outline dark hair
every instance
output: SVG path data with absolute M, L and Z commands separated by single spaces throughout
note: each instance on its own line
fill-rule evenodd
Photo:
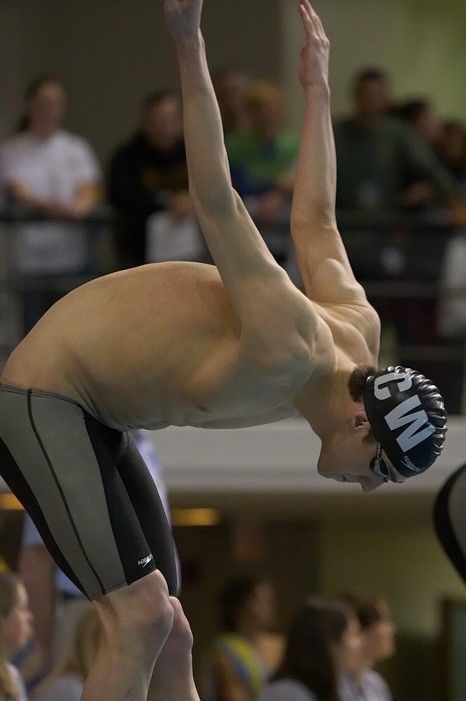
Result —
M 386 73 L 382 70 L 378 68 L 374 67 L 370 67 L 364 69 L 360 71 L 354 76 L 352 85 L 353 87 L 353 93 L 355 93 L 363 83 L 371 81 L 376 81 L 382 83 L 384 85 L 388 83 L 388 78 Z
M 363 392 L 368 378 L 376 373 L 377 369 L 371 365 L 361 364 L 354 368 L 348 381 L 348 390 L 354 402 L 362 402 L 363 398 Z
M 351 607 L 359 621 L 362 629 L 366 629 L 384 618 L 385 616 L 384 608 L 387 607 L 386 601 L 381 596 L 358 590 L 344 593 L 341 597 L 341 600 Z
M 63 81 L 57 75 L 49 74 L 42 74 L 37 76 L 28 84 L 24 93 L 24 99 L 28 101 L 34 98 L 43 86 L 50 84 L 55 84 L 60 86 L 65 91 L 65 87 Z M 25 111 L 20 118 L 17 125 L 16 131 L 21 132 L 27 130 L 29 126 L 29 118 L 27 113 Z
M 373 366 L 362 364 L 355 367 L 348 381 L 348 389 L 352 399 L 356 402 L 363 402 L 363 392 L 368 378 L 376 373 L 377 369 Z M 375 442 L 376 440 L 372 428 L 370 428 L 368 433 L 363 440 L 366 442 Z
M 147 95 L 143 100 L 141 107 L 142 113 L 145 113 L 154 107 L 169 99 L 178 99 L 178 95 L 174 92 L 167 90 L 160 90 L 158 91 L 153 91 Z
M 336 601 L 319 598 L 311 598 L 297 612 L 291 624 L 287 639 L 283 660 L 274 679 L 293 678 L 300 682 L 318 697 L 319 701 L 337 701 L 338 697 L 337 684 L 337 670 L 331 646 L 339 642 L 350 621 L 354 616 L 350 607 L 340 601 Z
M 412 99 L 414 100 L 409 100 L 401 104 L 397 109 L 397 114 L 402 120 L 411 124 L 417 120 L 425 112 L 431 109 L 431 104 L 428 99 Z
M 226 584 L 219 597 L 219 603 L 221 611 L 223 630 L 229 632 L 236 632 L 238 624 L 238 616 L 241 608 L 253 593 L 256 588 L 266 580 L 253 577 L 246 577 L 237 577 L 232 579 Z

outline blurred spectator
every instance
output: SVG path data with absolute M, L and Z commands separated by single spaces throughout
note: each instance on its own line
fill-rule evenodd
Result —
M 81 592 L 54 563 L 30 517 L 25 514 L 18 567 L 28 592 L 31 609 L 34 615 L 35 638 L 20 652 L 15 660 L 24 677 L 29 694 L 52 667 L 57 658 L 57 654 L 67 647 L 75 624 L 88 602 Z
M 242 198 L 258 197 L 256 208 L 260 214 L 262 201 L 267 201 L 264 195 L 274 194 L 282 205 L 287 203 L 292 190 L 294 166 L 297 158 L 298 148 L 298 135 L 285 127 L 285 115 L 283 98 L 279 89 L 271 83 L 263 81 L 256 84 L 248 95 L 247 102 L 251 125 L 238 133 L 232 134 L 227 138 L 226 143 L 234 187 Z
M 143 103 L 139 128 L 132 138 L 117 149 L 111 160 L 109 175 L 109 196 L 117 214 L 115 236 L 119 268 L 141 265 L 145 262 L 146 244 L 146 228 L 149 217 L 155 212 L 164 212 L 172 208 L 173 218 L 180 220 L 185 219 L 192 211 L 189 197 L 187 165 L 182 130 L 181 100 L 171 92 L 157 92 L 149 95 Z
M 81 274 L 88 271 L 89 263 L 88 231 L 84 225 L 74 223 L 90 214 L 99 201 L 100 191 L 99 187 L 100 173 L 98 162 L 89 144 L 82 138 L 62 129 L 66 105 L 66 94 L 63 85 L 57 78 L 46 76 L 37 78 L 29 87 L 26 94 L 26 111 L 18 134 L 4 142 L 0 148 L 0 185 L 6 196 L 7 206 L 21 207 L 34 216 L 58 218 L 69 221 L 24 223 L 11 227 L 13 264 L 17 272 L 22 275 L 25 289 L 23 314 L 24 332 L 28 332 L 40 317 L 65 291 L 59 289 L 58 276 L 64 274 Z
M 32 633 L 32 615 L 28 605 L 28 599 L 26 591 L 20 579 L 14 574 L 6 570 L 0 573 L 0 699 L 7 701 L 26 701 L 26 693 L 22 679 L 16 668 L 8 662 L 8 658 L 27 642 Z
M 440 279 L 440 297 L 436 316 L 438 332 L 443 338 L 459 342 L 463 347 L 466 336 L 466 231 L 459 232 L 448 241 L 442 265 Z M 464 389 L 464 364 L 461 354 L 457 367 L 448 373 L 457 384 L 458 391 L 452 393 L 456 400 L 450 404 L 450 412 L 461 413 Z
M 383 598 L 362 592 L 352 592 L 346 594 L 342 597 L 343 601 L 351 607 L 358 619 L 361 627 L 361 651 L 360 664 L 357 669 L 343 675 L 341 682 L 340 690 L 342 701 L 392 701 L 392 695 L 383 677 L 371 668 L 378 663 L 393 656 L 395 652 L 395 636 L 396 630 L 388 604 Z
M 100 621 L 96 610 L 88 604 L 86 608 L 81 614 L 73 631 L 69 649 L 64 652 L 50 674 L 37 689 L 32 697 L 32 701 L 80 701 L 84 685 L 95 658 L 98 646 L 100 631 Z
M 317 598 L 309 600 L 297 613 L 292 622 L 288 636 L 283 661 L 274 679 L 259 697 L 257 701 L 336 701 L 340 698 L 338 690 L 339 674 L 356 669 L 360 659 L 360 628 L 356 618 L 349 607 L 340 602 Z
M 215 72 L 212 77 L 213 84 L 220 110 L 225 135 L 229 135 L 237 132 L 249 126 L 250 121 L 247 104 L 247 97 L 249 86 L 249 80 L 243 73 L 233 68 L 224 68 Z
M 201 234 L 191 199 L 187 191 L 172 194 L 167 211 L 154 213 L 150 215 L 146 223 L 146 239 L 145 262 L 182 261 L 193 261 L 204 262 L 209 258 L 203 238 Z
M 81 592 L 54 563 L 31 519 L 26 514 L 23 529 L 21 548 L 18 566 L 29 595 L 30 604 L 34 615 L 36 642 L 41 653 L 39 663 L 35 662 L 34 648 L 32 644 L 22 649 L 19 657 L 26 682 L 29 693 L 43 677 L 45 672 L 50 670 L 56 662 L 59 655 L 68 648 L 77 621 L 87 606 L 88 602 Z M 169 517 L 169 508 L 161 465 L 152 443 L 145 431 L 133 430 L 131 435 L 156 485 L 166 512 Z
M 441 121 L 439 116 L 428 99 L 422 98 L 417 99 L 410 99 L 404 102 L 398 107 L 397 112 L 398 116 L 412 129 L 423 142 L 433 149 L 437 148 L 441 133 Z
M 248 95 L 248 107 L 251 125 L 225 139 L 230 165 L 233 185 L 247 206 L 252 216 L 261 220 L 260 224 L 261 232 L 269 248 L 279 263 L 283 264 L 288 252 L 288 241 L 284 239 L 284 228 L 276 225 L 277 220 L 286 216 L 291 199 L 294 175 L 294 168 L 297 157 L 299 140 L 296 132 L 285 128 L 285 114 L 283 97 L 279 89 L 275 85 L 264 81 L 256 84 Z
M 401 104 L 397 110 L 398 117 L 409 127 L 413 135 L 423 143 L 430 154 L 434 154 L 440 137 L 441 125 L 441 120 L 428 99 L 410 99 Z M 441 207 L 443 202 L 438 198 L 438 193 L 432 181 L 420 179 L 406 184 L 406 188 L 401 197 L 400 203 L 406 208 L 419 209 L 424 210 L 428 208 Z
M 281 659 L 283 644 L 282 637 L 271 632 L 274 624 L 275 608 L 274 592 L 270 583 L 259 579 L 246 577 L 229 580 L 220 596 L 220 604 L 223 620 L 223 632 L 215 638 L 206 683 L 205 698 L 211 701 L 251 701 L 256 698 L 271 675 L 276 669 Z
M 376 210 L 387 211 L 397 210 L 402 206 L 416 206 L 423 201 L 425 192 L 405 191 L 412 183 L 426 182 L 446 199 L 460 196 L 456 184 L 439 162 L 430 148 L 417 137 L 400 121 L 388 115 L 391 99 L 387 76 L 379 69 L 368 69 L 356 76 L 353 86 L 353 93 L 355 108 L 353 117 L 335 122 L 334 129 L 338 169 L 337 208 L 341 210 L 360 211 Z
M 441 127 L 437 150 L 440 160 L 459 184 L 466 187 L 466 130 L 462 124 L 456 121 L 447 121 Z

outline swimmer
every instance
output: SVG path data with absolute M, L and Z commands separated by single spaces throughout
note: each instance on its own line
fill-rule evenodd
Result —
M 191 670 L 191 632 L 175 595 L 178 591 L 175 551 L 160 499 L 127 432 L 131 428 L 155 429 L 171 425 L 214 428 L 251 426 L 301 415 L 323 442 L 318 467 L 320 474 L 344 482 L 359 482 L 367 492 L 389 481 L 400 482 L 427 469 L 441 451 L 447 419 L 438 389 L 416 371 L 398 367 L 377 371 L 380 321 L 353 274 L 335 220 L 336 161 L 331 123 L 328 77 L 329 43 L 320 21 L 307 0 L 298 6 L 306 35 L 298 72 L 305 96 L 305 112 L 291 213 L 291 233 L 306 293 L 300 292 L 274 260 L 231 183 L 219 111 L 209 74 L 200 24 L 202 0 L 164 0 L 165 17 L 177 53 L 181 82 L 190 190 L 202 230 L 215 264 L 169 263 L 147 265 L 102 277 L 77 288 L 52 307 L 11 354 L 1 376 L 0 401 L 1 475 L 28 510 L 56 562 L 97 607 L 104 631 L 97 658 L 85 687 L 84 701 L 142 700 L 148 697 L 160 701 L 198 701 Z

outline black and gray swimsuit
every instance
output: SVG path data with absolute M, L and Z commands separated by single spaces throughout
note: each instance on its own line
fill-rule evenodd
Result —
M 32 518 L 53 558 L 63 571 L 89 599 L 95 599 L 106 593 L 129 584 L 157 569 L 164 575 L 171 594 L 177 594 L 179 587 L 176 552 L 170 528 L 157 490 L 150 473 L 128 433 L 111 428 L 98 421 L 73 400 L 64 396 L 37 390 L 0 384 L 0 474 Z

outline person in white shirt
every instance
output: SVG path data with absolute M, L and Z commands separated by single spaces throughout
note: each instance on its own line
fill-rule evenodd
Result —
M 86 140 L 62 129 L 66 105 L 66 91 L 58 78 L 43 76 L 36 79 L 26 91 L 26 111 L 18 133 L 0 144 L 0 187 L 7 207 L 19 208 L 22 212 L 40 217 L 61 219 L 62 221 L 37 221 L 17 224 L 11 227 L 10 246 L 11 263 L 15 272 L 23 278 L 25 288 L 23 315 L 24 333 L 28 332 L 40 317 L 61 295 L 55 287 L 57 274 L 81 274 L 88 269 L 88 251 L 86 227 L 80 221 L 92 212 L 99 200 L 101 172 L 96 156 Z
M 17 669 L 8 661 L 15 651 L 27 643 L 32 634 L 32 614 L 29 608 L 27 593 L 20 579 L 12 572 L 7 570 L 0 573 L 0 698 L 9 701 L 26 701 L 27 697 L 22 679 Z

